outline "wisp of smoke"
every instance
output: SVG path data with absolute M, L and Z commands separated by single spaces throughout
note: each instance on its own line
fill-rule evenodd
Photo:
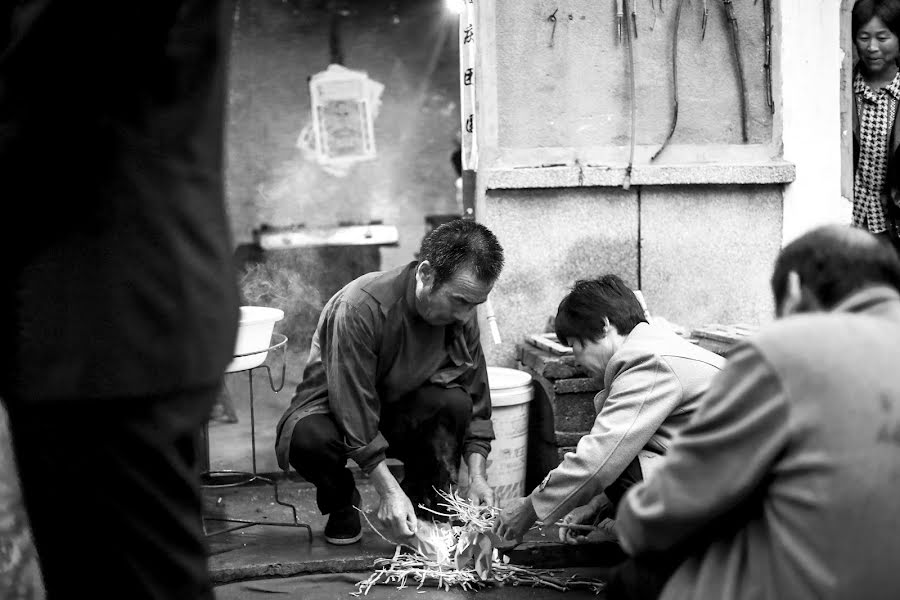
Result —
M 307 281 L 299 271 L 274 263 L 265 262 L 248 265 L 240 279 L 240 285 L 243 301 L 246 305 L 265 306 L 282 309 L 286 317 L 275 328 L 289 338 L 289 347 L 296 351 L 306 351 L 323 304 L 319 292 L 316 287 Z

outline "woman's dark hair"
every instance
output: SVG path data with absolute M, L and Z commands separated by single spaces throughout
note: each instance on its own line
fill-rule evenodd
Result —
M 504 262 L 503 250 L 494 234 L 485 226 L 472 220 L 458 219 L 444 224 L 431 231 L 423 240 L 419 256 L 420 261 L 427 260 L 434 270 L 436 287 L 449 280 L 463 267 L 471 268 L 475 276 L 482 282 L 494 283 L 501 272 Z
M 854 41 L 859 30 L 875 17 L 878 17 L 893 34 L 900 37 L 900 0 L 857 0 L 853 7 L 851 20 L 852 36 Z
M 879 239 L 865 230 L 848 226 L 828 225 L 814 229 L 787 245 L 782 251 L 776 261 L 771 280 L 771 285 L 776 306 L 781 306 L 786 293 L 788 275 L 792 270 L 798 274 L 802 285 L 813 293 L 823 308 L 830 309 L 853 293 L 872 285 L 886 285 L 900 291 L 900 259 L 890 243 Z
M 646 321 L 643 308 L 632 290 L 616 275 L 608 274 L 593 280 L 578 280 L 570 292 L 564 297 L 559 306 L 554 325 L 558 339 L 563 343 L 570 346 L 572 340 L 587 341 L 597 341 L 602 337 L 605 324 L 604 317 L 608 319 L 621 335 L 628 335 L 637 324 Z

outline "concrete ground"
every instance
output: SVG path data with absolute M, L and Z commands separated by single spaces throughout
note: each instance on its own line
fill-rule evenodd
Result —
M 278 471 L 274 450 L 276 425 L 289 403 L 299 381 L 306 358 L 306 353 L 288 351 L 285 359 L 286 363 L 284 383 L 282 385 L 281 364 L 281 355 L 274 353 L 265 360 L 270 370 L 261 367 L 248 372 L 226 373 L 221 401 L 230 402 L 237 420 L 229 419 L 221 407 L 216 407 L 208 426 L 209 444 L 209 460 L 211 469 L 252 470 L 252 451 L 250 396 L 250 377 L 252 373 L 257 471 L 265 473 L 273 473 Z M 281 390 L 274 393 L 273 387 Z
M 281 479 L 279 483 L 279 499 L 296 505 L 298 520 L 311 526 L 312 537 L 302 528 L 265 525 L 256 525 L 236 531 L 209 536 L 210 566 L 219 599 L 255 598 L 257 594 L 283 593 L 305 598 L 344 598 L 355 590 L 355 583 L 367 577 L 372 571 L 373 559 L 393 555 L 394 546 L 381 538 L 364 522 L 364 535 L 360 543 L 341 547 L 327 544 L 322 536 L 325 520 L 315 507 L 315 489 L 304 481 Z M 528 534 L 524 543 L 509 553 L 511 562 L 541 568 L 564 568 L 602 578 L 605 569 L 623 558 L 616 544 L 609 543 L 584 546 L 567 546 L 556 542 L 556 528 L 544 532 L 534 530 Z M 207 518 L 236 518 L 266 522 L 293 523 L 292 510 L 275 503 L 273 487 L 255 482 L 241 487 L 204 489 L 204 502 Z M 374 598 L 424 597 L 429 598 L 455 598 L 470 595 L 459 591 L 443 592 L 434 589 L 416 590 L 396 590 L 389 586 L 382 586 L 368 595 Z M 363 500 L 363 510 L 371 514 L 377 507 L 377 494 L 364 477 L 359 476 L 356 481 Z M 496 588 L 479 592 L 480 597 L 501 599 L 514 597 L 522 599 L 523 589 Z M 524 598 L 552 598 L 560 594 L 551 590 L 541 590 Z M 208 533 L 213 533 L 229 524 L 207 520 Z M 315 574 L 330 574 L 345 573 L 341 577 L 306 577 Z M 573 592 L 567 592 L 566 598 L 583 597 Z
M 305 355 L 288 352 L 286 380 L 281 392 L 273 392 L 265 369 L 253 370 L 253 381 L 257 472 L 264 473 L 278 482 L 280 500 L 296 505 L 298 522 L 310 524 L 312 536 L 303 528 L 269 525 L 255 525 L 228 533 L 214 534 L 222 529 L 236 524 L 207 520 L 211 572 L 221 598 L 253 598 L 256 593 L 286 593 L 305 598 L 343 598 L 356 589 L 352 584 L 371 574 L 374 559 L 393 555 L 394 546 L 384 540 L 365 524 L 361 543 L 343 547 L 327 544 L 322 535 L 326 519 L 316 509 L 314 488 L 294 473 L 288 476 L 279 473 L 274 454 L 274 432 L 276 423 L 287 406 L 299 379 Z M 219 416 L 211 420 L 209 427 L 210 469 L 252 470 L 249 389 L 249 378 L 245 372 L 226 375 L 226 390 L 238 419 L 234 424 Z M 568 546 L 557 543 L 554 529 L 543 533 L 537 530 L 530 532 L 524 543 L 510 553 L 512 562 L 542 568 L 603 568 L 621 560 L 623 556 L 615 544 Z M 273 486 L 258 482 L 227 488 L 204 488 L 204 513 L 211 518 L 234 518 L 264 522 L 293 523 L 292 509 L 276 504 Z M 363 510 L 373 514 L 377 507 L 377 495 L 368 480 L 351 463 L 363 501 Z M 383 586 L 369 593 L 370 598 L 395 598 L 386 589 L 409 594 L 415 591 Z M 281 385 L 280 357 L 270 357 L 274 387 Z M 479 593 L 494 598 L 512 598 L 513 590 L 491 589 Z M 454 598 L 458 596 L 431 589 L 417 597 Z M 337 582 L 320 579 L 326 573 L 350 573 Z M 550 590 L 541 590 L 529 598 L 553 597 L 560 593 Z M 392 469 L 398 477 L 402 476 L 402 465 L 391 460 Z M 524 591 L 515 587 L 518 599 Z M 577 597 L 568 591 L 566 598 Z
M 242 582 L 216 587 L 216 600 L 269 600 L 273 594 L 284 594 L 290 597 L 308 600 L 332 600 L 350 597 L 357 590 L 355 583 L 366 578 L 368 572 L 308 575 L 289 578 Z M 373 587 L 364 597 L 373 600 L 400 600 L 417 599 L 456 600 L 475 597 L 484 600 L 572 600 L 604 599 L 604 595 L 582 590 L 562 592 L 540 588 L 504 586 L 487 588 L 477 592 L 467 592 L 456 589 L 444 590 L 424 587 L 420 589 L 413 587 L 401 588 L 385 585 Z M 593 570 L 570 570 L 561 573 L 564 577 L 571 575 L 591 576 Z

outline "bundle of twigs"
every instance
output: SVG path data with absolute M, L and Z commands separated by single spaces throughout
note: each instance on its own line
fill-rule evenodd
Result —
M 403 552 L 397 552 L 392 559 L 378 559 L 374 562 L 377 569 L 367 580 L 357 583 L 357 591 L 350 594 L 358 597 L 365 595 L 376 585 L 395 585 L 397 589 L 435 587 L 448 591 L 454 586 L 466 591 L 475 591 L 493 586 L 517 586 L 540 587 L 561 591 L 583 589 L 599 594 L 605 589 L 606 585 L 604 581 L 577 576 L 562 577 L 559 570 L 538 569 L 510 564 L 500 561 L 493 561 L 491 579 L 482 580 L 473 569 L 449 569 Z
M 436 515 L 444 517 L 459 523 L 466 529 L 481 531 L 488 531 L 492 529 L 495 517 L 501 512 L 497 507 L 481 505 L 474 505 L 466 499 L 459 496 L 456 490 L 451 489 L 450 493 L 439 489 L 437 492 L 443 501 L 437 505 L 445 507 L 447 511 L 436 511 L 422 506 L 421 508 Z
M 369 578 L 356 584 L 358 590 L 350 594 L 355 596 L 366 595 L 374 585 L 395 585 L 399 589 L 412 586 L 419 588 L 427 586 L 448 590 L 452 587 L 458 587 L 464 590 L 480 589 L 484 585 L 474 569 L 460 569 L 434 561 L 429 560 L 420 554 L 404 551 L 402 545 L 397 545 L 394 556 L 389 559 L 376 559 L 374 565 L 377 569 Z
M 576 575 L 565 578 L 559 576 L 560 570 L 543 570 L 501 563 L 494 565 L 494 580 L 500 585 L 526 585 L 532 587 L 544 587 L 560 591 L 565 591 L 579 589 L 586 589 L 598 594 L 604 590 L 606 586 L 605 582 L 595 579 L 580 577 Z
M 475 506 L 452 490 L 448 492 L 438 491 L 442 501 L 437 504 L 445 510 L 439 511 L 422 508 L 448 520 L 450 524 L 435 526 L 428 546 L 448 546 L 449 554 L 427 555 L 409 543 L 395 543 L 394 557 L 377 559 L 374 564 L 375 570 L 369 578 L 358 583 L 355 596 L 366 595 L 374 585 L 394 585 L 399 589 L 407 587 L 435 587 L 447 590 L 456 587 L 465 590 L 477 590 L 492 586 L 520 586 L 541 587 L 562 591 L 586 588 L 598 594 L 605 588 L 605 582 L 596 579 L 559 576 L 560 571 L 545 570 L 510 564 L 508 556 L 501 556 L 494 546 L 496 538 L 492 532 L 494 521 L 500 511 L 494 506 Z M 384 540 L 388 539 L 365 517 L 368 523 Z

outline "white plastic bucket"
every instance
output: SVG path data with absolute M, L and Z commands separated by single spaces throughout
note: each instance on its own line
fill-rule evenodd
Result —
M 267 350 L 270 345 L 275 323 L 284 317 L 284 312 L 276 308 L 256 306 L 241 306 L 240 311 L 240 319 L 234 351 L 235 357 L 226 368 L 227 373 L 240 371 L 256 367 L 263 363 L 267 355 Z
M 487 461 L 487 472 L 488 482 L 494 491 L 495 505 L 502 508 L 508 501 L 525 495 L 525 484 L 529 415 L 529 404 L 534 394 L 531 374 L 514 369 L 499 367 L 488 367 L 488 377 L 492 402 L 492 421 L 495 435 Z

